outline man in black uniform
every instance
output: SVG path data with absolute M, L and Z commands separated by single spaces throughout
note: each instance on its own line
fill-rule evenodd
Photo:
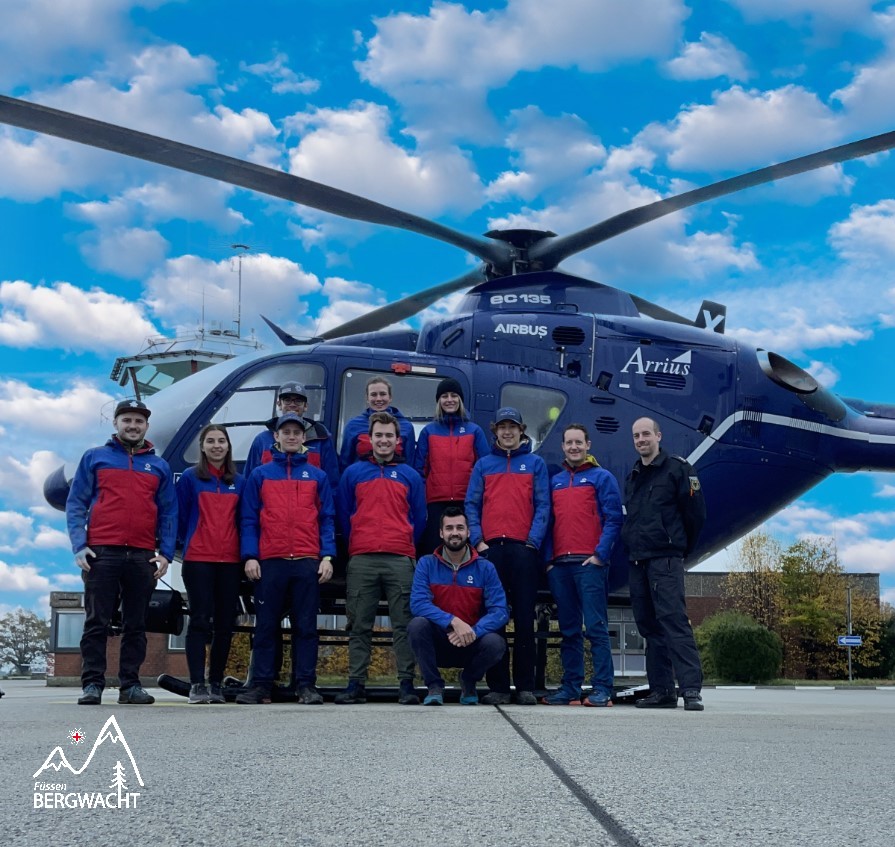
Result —
M 646 639 L 646 668 L 651 694 L 636 703 L 638 708 L 676 708 L 678 699 L 675 683 L 676 677 L 686 710 L 700 711 L 704 708 L 701 697 L 702 671 L 698 652 L 686 609 L 683 560 L 692 551 L 705 520 L 705 504 L 699 481 L 693 468 L 682 458 L 670 455 L 660 447 L 661 433 L 655 420 L 643 417 L 633 424 L 633 441 L 640 458 L 627 478 L 625 488 L 625 521 L 622 531 L 630 562 L 630 593 L 634 616 L 641 636 Z

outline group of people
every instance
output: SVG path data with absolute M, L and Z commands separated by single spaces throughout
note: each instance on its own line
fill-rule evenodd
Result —
M 81 646 L 83 660 L 81 704 L 100 704 L 105 686 L 107 631 L 120 595 L 123 618 L 119 703 L 152 704 L 138 677 L 146 653 L 145 611 L 155 585 L 179 548 L 190 611 L 186 643 L 191 703 L 224 703 L 222 684 L 242 575 L 253 581 L 255 621 L 250 678 L 237 703 L 270 703 L 278 662 L 279 623 L 288 613 L 292 624 L 293 678 L 301 704 L 323 703 L 316 681 L 320 585 L 332 579 L 338 536 L 347 547 L 346 608 L 349 662 L 347 686 L 334 699 L 340 705 L 364 704 L 376 616 L 381 596 L 388 601 L 401 705 L 419 704 L 414 678 L 417 665 L 425 685 L 424 705 L 440 705 L 444 699 L 443 667 L 460 667 L 461 704 L 478 704 L 477 683 L 486 676 L 489 691 L 480 701 L 495 706 L 515 702 L 535 706 L 535 603 L 544 569 L 558 611 L 563 677 L 559 689 L 539 701 L 549 705 L 611 706 L 614 678 L 607 615 L 610 559 L 620 538 L 630 558 L 630 591 L 635 620 L 645 640 L 650 694 L 636 705 L 645 708 L 675 708 L 681 695 L 688 710 L 701 710 L 701 668 L 684 601 L 683 560 L 694 547 L 705 517 L 704 497 L 692 467 L 661 449 L 659 425 L 648 417 L 634 421 L 633 438 L 639 458 L 625 484 L 624 503 L 616 478 L 594 459 L 586 426 L 572 423 L 562 431 L 563 467 L 551 476 L 543 459 L 533 451 L 521 413 L 511 406 L 497 410 L 489 438 L 467 415 L 461 383 L 448 377 L 437 384 L 434 420 L 419 433 L 392 403 L 392 387 L 384 377 L 373 377 L 366 385 L 367 409 L 345 425 L 339 454 L 326 427 L 306 417 L 308 397 L 301 383 L 287 382 L 277 392 L 277 414 L 253 442 L 242 474 L 236 468 L 226 427 L 209 423 L 199 434 L 200 460 L 177 480 L 146 439 L 150 410 L 140 401 L 122 401 L 115 410 L 115 433 L 105 445 L 87 451 L 79 464 L 67 503 L 68 526 L 76 562 L 84 573 L 86 621 Z M 590 692 L 583 693 L 585 636 L 594 662 Z M 513 617 L 512 668 L 504 629 Z

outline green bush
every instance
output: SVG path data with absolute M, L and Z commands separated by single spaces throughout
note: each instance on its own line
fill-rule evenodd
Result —
M 708 653 L 713 671 L 720 679 L 743 683 L 764 682 L 779 676 L 783 655 L 782 642 L 779 636 L 753 620 L 742 615 L 739 620 L 731 619 L 717 623 L 708 639 Z
M 722 611 L 706 619 L 694 632 L 695 639 L 700 655 L 704 676 L 708 678 L 716 678 L 720 676 L 715 665 L 709 646 L 713 634 L 722 628 L 752 625 L 757 624 L 752 618 L 740 612 L 732 611 Z

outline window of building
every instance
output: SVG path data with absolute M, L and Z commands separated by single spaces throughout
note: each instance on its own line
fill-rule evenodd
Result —
M 77 652 L 80 648 L 80 642 L 83 632 L 86 614 L 83 610 L 61 611 L 53 611 L 51 652 Z
M 532 450 L 536 450 L 547 438 L 558 420 L 567 402 L 566 395 L 559 391 L 537 386 L 518 384 L 507 384 L 502 387 L 500 405 L 502 407 L 510 406 L 516 408 L 521 414 L 526 426 L 526 435 L 532 440 Z

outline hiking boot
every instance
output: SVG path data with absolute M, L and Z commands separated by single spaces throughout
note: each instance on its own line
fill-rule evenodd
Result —
M 118 704 L 149 705 L 155 703 L 155 698 L 143 689 L 142 685 L 136 684 L 127 688 L 119 689 Z
M 704 706 L 702 700 L 700 691 L 695 689 L 688 689 L 681 692 L 684 702 L 684 709 L 688 711 L 704 711 Z
M 222 687 L 220 683 L 211 683 L 209 686 L 209 698 L 208 702 L 212 704 L 225 704 L 226 700 L 222 691 Z
M 469 683 L 463 680 L 461 675 L 460 683 L 461 687 L 461 695 L 459 701 L 461 705 L 479 705 L 479 699 L 475 683 Z
M 188 701 L 191 704 L 207 704 L 211 702 L 209 692 L 205 685 L 200 683 L 191 685 Z
M 237 696 L 235 702 L 238 704 L 258 705 L 271 703 L 271 690 L 269 686 L 256 685 L 249 688 Z
M 516 704 L 521 705 L 529 706 L 532 705 L 537 705 L 538 701 L 533 692 L 524 690 L 516 693 Z
M 609 695 L 603 692 L 593 691 L 582 700 L 582 704 L 587 707 L 612 707 L 613 703 Z
M 324 699 L 322 695 L 314 685 L 308 686 L 300 686 L 298 700 L 299 703 L 305 705 L 319 705 L 324 703 Z
M 415 690 L 412 680 L 404 679 L 400 681 L 400 690 L 398 703 L 402 705 L 419 705 L 420 700 Z
M 541 699 L 541 703 L 547 705 L 562 705 L 577 706 L 581 705 L 581 695 L 579 691 L 572 690 L 562 687 L 552 694 Z
M 672 709 L 677 707 L 677 695 L 672 693 L 657 691 L 651 693 L 646 697 L 636 701 L 635 707 L 645 709 Z
M 482 704 L 496 706 L 507 705 L 512 702 L 512 698 L 510 692 L 501 692 L 491 691 L 481 699 Z
M 350 679 L 345 690 L 337 694 L 334 699 L 335 704 L 363 704 L 367 702 L 365 686 L 362 682 Z
M 430 686 L 428 689 L 428 693 L 423 701 L 423 705 L 428 706 L 440 706 L 444 704 L 443 692 L 443 688 L 436 686 Z
M 98 684 L 89 684 L 83 688 L 82 694 L 77 701 L 79 705 L 101 705 L 103 689 Z

